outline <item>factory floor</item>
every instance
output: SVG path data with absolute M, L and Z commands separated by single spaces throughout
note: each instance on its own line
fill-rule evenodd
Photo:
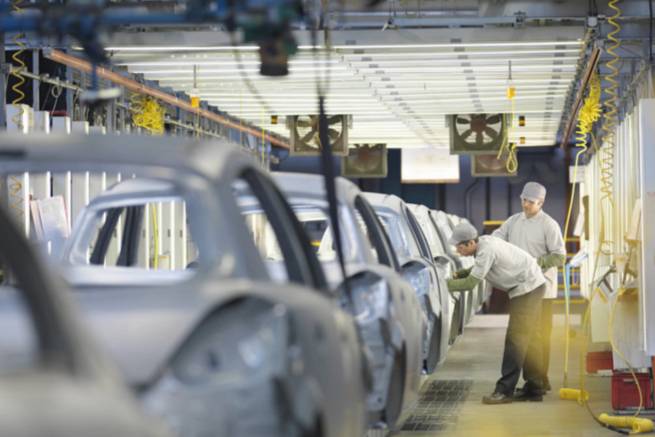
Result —
M 507 317 L 500 315 L 478 315 L 466 329 L 464 334 L 451 349 L 444 365 L 423 383 L 423 396 L 416 408 L 406 414 L 401 430 L 390 433 L 395 437 L 461 436 L 466 437 L 484 436 L 489 437 L 535 437 L 540 436 L 593 437 L 614 436 L 618 434 L 601 427 L 594 421 L 585 408 L 572 401 L 559 400 L 558 389 L 562 387 L 564 346 L 563 335 L 563 317 L 556 315 L 553 336 L 550 376 L 553 388 L 541 403 L 531 402 L 489 406 L 481 403 L 482 396 L 490 394 L 499 375 Z M 596 412 L 610 412 L 610 377 L 590 376 L 585 379 L 591 398 L 590 406 Z M 572 341 L 572 349 L 569 366 L 569 382 L 577 387 L 579 376 L 579 334 Z M 425 388 L 434 390 L 431 400 Z

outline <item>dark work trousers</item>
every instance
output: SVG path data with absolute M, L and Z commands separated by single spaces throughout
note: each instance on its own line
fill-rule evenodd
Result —
M 543 381 L 542 362 L 542 347 L 540 323 L 543 296 L 545 289 L 545 284 L 526 294 L 509 300 L 509 323 L 506 334 L 501 372 L 502 376 L 497 382 L 495 391 L 509 396 L 513 395 L 522 370 L 530 390 L 541 390 Z
M 543 299 L 542 303 L 541 322 L 541 339 L 543 344 L 542 353 L 542 362 L 543 380 L 544 384 L 549 381 L 548 378 L 548 373 L 550 361 L 550 352 L 551 344 L 552 326 L 553 308 L 552 310 L 553 299 Z

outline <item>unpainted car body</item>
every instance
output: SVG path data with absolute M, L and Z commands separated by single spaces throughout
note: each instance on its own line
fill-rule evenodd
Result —
M 435 267 L 439 270 L 440 286 L 447 288 L 446 278 L 452 277 L 453 272 L 457 270 L 457 265 L 444 246 L 439 235 L 439 231 L 430 214 L 430 209 L 423 205 L 413 204 L 408 204 L 408 206 L 416 218 L 424 234 L 430 249 L 431 254 L 434 258 Z M 449 316 L 449 324 L 450 330 L 447 343 L 452 345 L 462 331 L 465 315 L 465 308 L 466 294 L 459 293 L 450 293 L 451 309 Z
M 338 290 L 342 304 L 353 314 L 359 326 L 361 339 L 368 350 L 373 383 L 367 404 L 374 420 L 383 419 L 391 429 L 401 412 L 416 401 L 420 381 L 422 337 L 427 321 L 412 287 L 399 274 L 400 269 L 391 245 L 377 217 L 357 186 L 343 178 L 336 178 L 335 183 L 348 283 L 346 287 L 333 250 L 332 229 L 327 218 L 327 204 L 323 178 L 317 175 L 284 173 L 275 173 L 275 178 L 291 204 L 302 224 L 319 218 L 313 214 L 317 211 L 324 211 L 325 228 L 322 233 L 317 251 L 333 289 Z
M 402 199 L 396 196 L 376 193 L 364 193 L 385 226 L 403 271 L 403 275 L 413 286 L 419 298 L 428 321 L 428 329 L 425 335 L 423 352 L 426 363 L 426 370 L 430 373 L 436 369 L 437 365 L 445 360 L 445 355 L 443 351 L 447 349 L 448 340 L 450 336 L 450 295 L 444 282 L 444 278 L 440 278 L 422 232 L 414 216 Z
M 0 288 L 0 425 L 3 435 L 15 437 L 84 437 L 88 436 L 163 437 L 171 436 L 163 425 L 146 416 L 115 370 L 90 341 L 72 303 L 70 294 L 63 282 L 48 270 L 38 255 L 34 253 L 4 208 L 0 208 L 0 256 L 4 280 Z
M 271 179 L 246 154 L 227 142 L 206 142 L 200 140 L 121 136 L 52 136 L 18 137 L 3 144 L 15 159 L 0 162 L 3 171 L 120 171 L 140 177 L 120 182 L 92 201 L 80 216 L 62 257 L 76 299 L 96 336 L 113 357 L 150 412 L 164 417 L 180 436 L 361 436 L 365 429 L 366 370 L 352 317 L 340 309 L 328 292 L 321 269 L 293 215 Z M 138 210 L 147 202 L 163 202 L 182 198 L 186 206 L 188 226 L 199 254 L 192 269 L 168 272 L 136 267 L 121 257 L 126 248 L 136 252 L 138 244 L 125 237 L 117 265 L 104 266 L 102 236 L 119 230 L 108 225 L 116 210 L 126 214 L 114 222 L 125 236 L 132 232 L 127 223 L 138 221 Z M 245 225 L 234 195 L 234 181 L 246 181 L 264 206 L 278 235 L 285 235 L 281 243 L 289 278 L 288 283 L 273 283 Z

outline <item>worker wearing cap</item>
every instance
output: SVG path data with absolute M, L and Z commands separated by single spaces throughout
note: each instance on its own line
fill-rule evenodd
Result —
M 546 288 L 542 305 L 541 325 L 542 355 L 543 389 L 547 391 L 551 389 L 548 377 L 548 372 L 550 357 L 550 344 L 552 328 L 552 299 L 557 298 L 557 268 L 564 265 L 566 258 L 566 251 L 561 229 L 558 223 L 542 210 L 547 191 L 545 187 L 535 182 L 527 182 L 524 187 L 521 196 L 523 212 L 513 215 L 506 220 L 492 235 L 519 247 L 535 257 L 546 278 Z M 534 389 L 527 384 L 521 391 L 529 393 Z
M 542 387 L 540 329 L 534 329 L 538 326 L 546 280 L 534 257 L 520 248 L 494 236 L 480 236 L 472 225 L 464 222 L 457 225 L 454 229 L 450 240 L 461 256 L 475 256 L 475 263 L 470 270 L 457 272 L 456 279 L 447 280 L 449 291 L 461 291 L 473 289 L 484 279 L 493 286 L 508 293 L 510 299 L 509 310 L 509 323 L 506 335 L 501 372 L 501 377 L 497 382 L 493 393 L 482 400 L 486 404 L 500 404 L 509 403 L 515 400 L 514 392 L 522 370 L 527 381 L 538 389 Z M 541 395 L 535 395 L 526 400 L 541 401 Z

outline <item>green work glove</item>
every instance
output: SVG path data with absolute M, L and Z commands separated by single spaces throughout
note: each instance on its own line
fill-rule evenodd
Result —
M 566 258 L 564 255 L 558 254 L 548 254 L 537 258 L 537 263 L 542 270 L 547 270 L 553 267 L 560 267 L 564 265 Z
M 460 279 L 468 277 L 471 271 L 471 268 L 467 268 L 469 269 L 462 269 L 458 270 L 453 273 L 453 279 Z

